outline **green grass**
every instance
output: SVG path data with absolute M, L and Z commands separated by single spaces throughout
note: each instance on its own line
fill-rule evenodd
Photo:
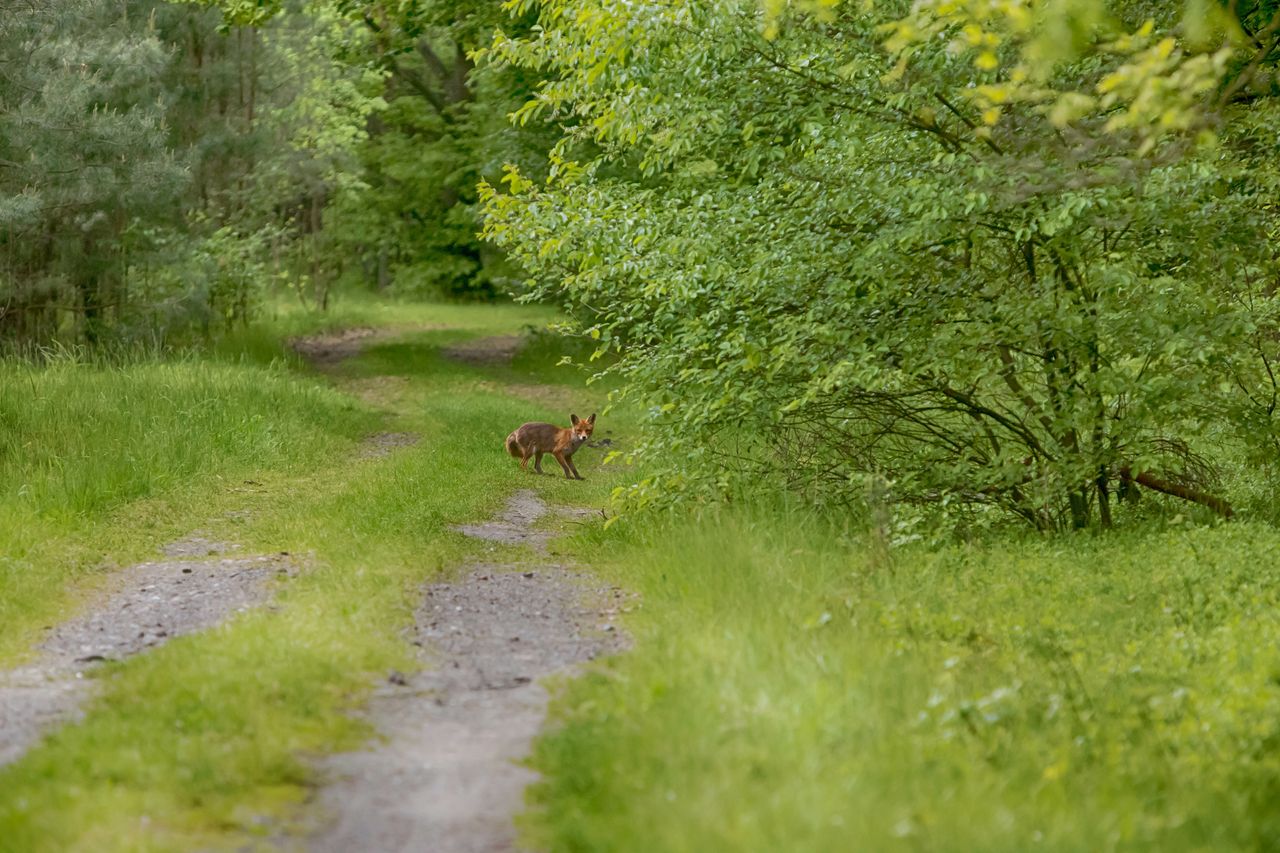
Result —
M 0 661 L 11 660 L 28 649 L 39 627 L 56 618 L 76 596 L 72 586 L 155 547 L 157 537 L 175 536 L 200 525 L 230 487 L 265 472 L 289 473 L 308 470 L 351 448 L 355 438 L 377 425 L 376 415 L 359 411 L 350 399 L 313 382 L 304 382 L 280 369 L 228 365 L 192 359 L 110 366 L 63 359 L 52 364 L 0 363 L 0 625 Z
M 1268 526 L 1241 524 L 1094 538 L 1005 540 L 980 546 L 901 550 L 891 566 L 873 566 L 861 544 L 796 511 L 738 511 L 625 523 L 584 537 L 576 550 L 642 595 L 643 606 L 628 619 L 636 649 L 565 688 L 532 763 L 543 775 L 526 829 L 541 848 L 559 851 L 794 851 L 1259 850 L 1280 848 L 1280 534 Z
M 98 575 L 88 569 L 104 560 L 118 565 L 195 526 L 258 550 L 306 554 L 306 571 L 280 586 L 275 609 L 255 611 L 109 668 L 83 723 L 62 728 L 0 774 L 0 851 L 184 850 L 241 846 L 270 821 L 287 818 L 311 784 L 307 756 L 354 745 L 369 733 L 347 715 L 387 671 L 413 665 L 404 632 L 422 583 L 461 561 L 472 548 L 450 525 L 484 516 L 517 486 L 534 486 L 556 501 L 602 502 L 615 480 L 584 463 L 587 484 L 521 475 L 501 449 L 502 437 L 525 419 L 563 419 L 558 410 L 505 393 L 506 383 L 570 377 L 539 362 L 497 371 L 466 367 L 439 358 L 439 345 L 471 335 L 516 331 L 549 315 L 541 309 L 446 306 L 437 316 L 425 307 L 394 315 L 405 336 L 378 343 L 327 379 L 295 371 L 289 358 L 267 359 L 269 330 L 256 330 L 239 358 L 228 347 L 210 359 L 190 357 L 177 364 L 8 366 L 35 388 L 10 406 L 28 419 L 22 446 L 39 444 L 42 463 L 7 455 L 5 463 L 41 487 L 14 491 L 8 500 L 63 545 L 44 549 L 32 545 L 0 595 L 5 606 L 46 589 L 52 600 L 19 617 L 34 625 L 53 617 Z M 419 444 L 370 461 L 353 453 L 353 437 L 374 427 L 421 434 Z M 152 452 L 118 462 L 123 446 L 152 447 Z M 59 559 L 69 553 L 82 557 L 79 570 L 69 571 Z M 108 431 L 92 426 L 97 415 L 119 419 Z M 133 389 L 128 408 L 115 405 L 120 389 Z M 45 411 L 31 411 L 32 399 L 44 400 Z M 552 394 L 579 396 L 570 386 Z M 99 465 L 92 478 L 79 469 Z
M 1280 534 L 1257 522 L 1197 528 L 1173 524 L 1103 537 L 1002 538 L 965 546 L 869 549 L 863 536 L 793 509 L 775 506 L 632 518 L 578 536 L 571 550 L 640 597 L 626 621 L 636 648 L 558 690 L 551 724 L 532 760 L 543 775 L 524 823 L 530 839 L 553 851 L 862 850 L 1263 850 L 1280 846 Z M 276 604 L 107 669 L 84 722 L 63 728 L 0 774 L 0 851 L 240 849 L 295 812 L 312 781 L 307 757 L 357 744 L 369 733 L 348 715 L 381 676 L 414 662 L 403 634 L 422 583 L 462 561 L 474 548 L 450 526 L 487 515 L 513 489 L 528 485 L 555 502 L 601 505 L 630 472 L 600 467 L 601 451 L 583 451 L 584 483 L 519 474 L 500 441 L 518 423 L 604 409 L 603 391 L 551 366 L 557 349 L 543 340 L 507 368 L 472 368 L 442 359 L 439 348 L 473 335 L 508 333 L 547 321 L 548 311 L 518 307 L 357 305 L 336 320 L 291 314 L 222 342 L 213 354 L 159 362 L 1 364 L 0 520 L 0 659 L 21 655 L 36 634 L 109 574 L 196 526 L 255 550 L 306 554 L 306 571 L 279 586 Z M 279 338 L 332 325 L 392 325 L 401 330 L 328 376 L 311 375 L 280 350 Z M 358 457 L 356 439 L 373 429 L 417 432 L 423 440 L 378 460 Z M 624 411 L 600 419 L 624 450 L 633 430 Z
M 389 303 L 351 296 L 327 314 L 310 313 L 288 304 L 275 305 L 265 321 L 221 338 L 208 350 L 174 354 L 62 352 L 45 361 L 0 360 L 0 626 L 0 665 L 25 655 L 40 629 L 93 589 L 104 571 L 152 552 L 159 541 L 175 538 L 236 503 L 243 480 L 300 474 L 350 453 L 355 439 L 375 429 L 384 417 L 310 374 L 281 340 L 291 336 L 357 326 L 454 329 L 440 334 L 451 340 L 544 327 L 556 314 L 540 306 Z M 548 371 L 549 356 L 528 368 Z

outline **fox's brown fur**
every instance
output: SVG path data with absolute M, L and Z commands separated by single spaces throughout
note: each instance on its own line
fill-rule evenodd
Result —
M 588 441 L 593 431 L 596 416 L 594 412 L 588 419 L 581 419 L 575 414 L 571 414 L 571 428 L 560 428 L 548 423 L 538 422 L 525 423 L 508 436 L 505 444 L 507 452 L 513 457 L 521 460 L 521 468 L 526 470 L 529 459 L 534 458 L 536 473 L 543 473 L 540 466 L 542 456 L 549 452 L 561 465 L 567 479 L 583 479 L 572 462 L 573 453 Z

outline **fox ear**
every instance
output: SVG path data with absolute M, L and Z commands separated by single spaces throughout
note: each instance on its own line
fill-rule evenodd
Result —
M 576 426 L 580 420 L 576 414 L 571 414 L 571 423 Z
M 594 424 L 596 418 L 596 414 L 594 413 L 587 419 L 588 423 Z

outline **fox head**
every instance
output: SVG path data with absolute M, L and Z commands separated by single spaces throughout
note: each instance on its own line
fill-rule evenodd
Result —
M 588 419 L 581 419 L 575 414 L 571 414 L 571 419 L 573 435 L 573 439 L 575 446 L 579 446 L 587 442 L 593 431 L 596 415 L 594 412 Z

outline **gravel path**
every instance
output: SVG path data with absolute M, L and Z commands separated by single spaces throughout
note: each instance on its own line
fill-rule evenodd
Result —
M 294 571 L 287 555 L 228 557 L 207 555 L 234 549 L 232 545 L 193 537 L 165 546 L 161 551 L 174 557 L 202 554 L 204 559 L 171 559 L 134 565 L 112 575 L 112 589 L 83 614 L 51 629 L 39 648 L 39 655 L 28 665 L 0 672 L 0 766 L 18 759 L 53 726 L 76 719 L 93 683 L 87 677 L 100 662 L 127 658 L 180 636 L 208 628 L 234 613 L 264 601 L 271 594 L 270 579 Z
M 213 540 L 199 531 L 160 548 L 165 560 L 137 564 L 113 574 L 109 589 L 79 616 L 50 629 L 32 663 L 0 672 L 0 767 L 19 758 L 51 729 L 76 719 L 92 688 L 91 671 L 104 661 L 122 660 L 177 637 L 212 627 L 229 616 L 266 600 L 271 594 L 270 578 L 293 573 L 295 566 L 287 554 L 239 556 L 237 543 Z M 331 370 L 372 343 L 398 333 L 387 329 L 357 328 L 289 341 L 292 348 L 320 370 Z M 367 438 L 358 454 L 363 457 L 379 457 L 416 442 L 419 437 L 405 433 L 379 433 Z
M 459 528 L 465 533 L 485 540 L 532 545 L 539 558 L 527 563 L 473 563 L 459 582 L 430 585 L 416 614 L 416 644 L 421 645 L 424 671 L 407 677 L 394 672 L 372 701 L 366 714 L 386 741 L 368 750 L 325 758 L 321 768 L 330 781 L 317 798 L 319 816 L 306 842 L 307 850 L 336 852 L 429 851 L 433 853 L 485 853 L 516 850 L 512 817 L 522 809 L 524 788 L 537 776 L 519 765 L 543 723 L 548 696 L 539 680 L 623 647 L 624 640 L 609 622 L 625 593 L 598 583 L 545 554 L 550 532 L 532 529 L 549 508 L 530 490 L 515 495 L 501 515 L 487 523 Z
M 535 556 L 523 563 L 476 562 L 465 567 L 460 581 L 429 586 L 416 613 L 415 644 L 420 647 L 424 671 L 407 676 L 392 672 L 365 712 L 386 741 L 365 751 L 323 758 L 320 767 L 331 782 L 318 794 L 316 828 L 304 838 L 276 839 L 290 849 L 300 842 L 313 851 L 470 853 L 516 850 L 513 816 L 523 808 L 523 791 L 536 774 L 518 765 L 542 725 L 549 695 L 539 680 L 622 648 L 626 641 L 610 622 L 627 598 L 622 589 L 606 586 L 549 555 L 546 546 L 555 534 L 536 525 L 551 510 L 531 491 L 522 491 L 491 521 L 457 528 L 466 535 L 491 542 L 529 546 Z M 109 589 L 81 615 L 49 630 L 32 663 L 0 673 L 0 766 L 19 758 L 51 728 L 77 718 L 92 689 L 91 673 L 104 661 L 120 660 L 217 623 L 270 598 L 273 578 L 296 571 L 290 555 L 238 555 L 236 543 L 213 540 L 198 532 L 160 549 L 165 559 L 138 564 L 112 574 Z M 357 329 L 293 342 L 294 348 L 320 369 L 331 369 L 383 334 L 382 330 Z M 499 336 L 458 345 L 445 354 L 474 365 L 508 362 L 520 339 Z M 382 432 L 369 438 L 360 455 L 376 457 L 416 442 L 417 435 Z M 593 513 L 559 509 L 560 514 L 576 518 Z

